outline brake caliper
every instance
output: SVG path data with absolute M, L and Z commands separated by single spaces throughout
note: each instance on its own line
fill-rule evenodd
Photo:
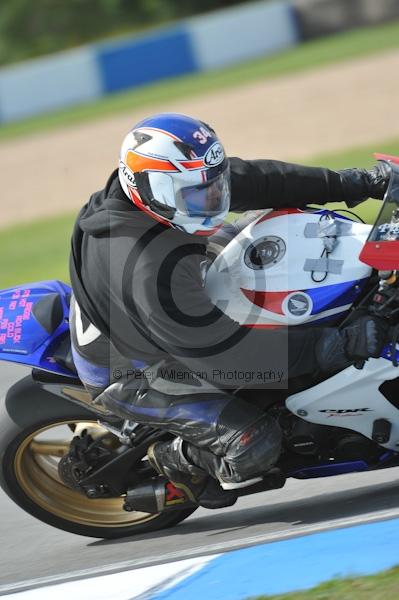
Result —
M 88 486 L 81 485 L 84 480 L 97 469 L 104 465 L 115 456 L 115 452 L 104 445 L 104 435 L 95 439 L 88 433 L 87 429 L 83 429 L 78 436 L 75 436 L 71 442 L 69 452 L 62 457 L 58 465 L 58 472 L 60 477 L 65 484 L 72 489 L 85 493 L 89 498 L 103 497 L 107 497 L 111 495 L 109 490 L 106 484 L 99 484 Z

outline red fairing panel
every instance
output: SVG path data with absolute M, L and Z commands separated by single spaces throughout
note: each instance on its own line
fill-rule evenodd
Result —
M 392 162 L 399 165 L 399 157 L 398 157 L 391 155 L 379 153 L 375 153 L 374 156 L 377 160 L 380 160 Z
M 364 263 L 369 265 L 378 270 L 399 270 L 399 241 L 368 241 L 364 246 L 358 258 Z

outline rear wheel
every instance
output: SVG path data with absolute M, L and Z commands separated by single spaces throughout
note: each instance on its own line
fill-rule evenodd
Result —
M 123 497 L 90 499 L 84 493 L 70 488 L 62 481 L 58 473 L 58 463 L 67 452 L 76 427 L 97 427 L 97 422 L 93 416 L 72 405 L 65 414 L 49 418 L 32 418 L 32 422 L 21 430 L 19 425 L 3 412 L 0 421 L 0 438 L 2 442 L 0 446 L 0 477 L 1 485 L 8 495 L 22 508 L 35 517 L 55 527 L 77 534 L 102 538 L 114 538 L 134 535 L 172 526 L 186 518 L 192 513 L 193 509 L 154 514 L 133 511 L 127 512 L 123 510 Z M 118 444 L 118 439 L 110 434 L 110 443 Z M 53 396 L 52 413 L 57 400 L 57 396 Z

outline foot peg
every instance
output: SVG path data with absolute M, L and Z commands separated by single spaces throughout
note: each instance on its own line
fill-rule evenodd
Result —
M 385 419 L 379 419 L 374 421 L 373 426 L 372 435 L 372 439 L 379 444 L 386 444 L 389 442 L 391 434 L 392 426 L 391 422 Z
M 274 467 L 267 472 L 263 477 L 261 481 L 240 489 L 236 490 L 238 496 L 242 496 L 249 495 L 257 493 L 281 488 L 285 485 L 286 481 L 286 477 L 284 473 L 278 468 Z

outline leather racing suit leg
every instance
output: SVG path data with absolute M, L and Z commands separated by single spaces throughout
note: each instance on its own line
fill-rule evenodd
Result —
M 280 453 L 281 437 L 280 429 L 274 419 L 251 404 L 231 394 L 210 386 L 178 363 L 162 363 L 147 370 L 150 375 L 148 384 L 137 390 L 137 381 L 112 384 L 96 398 L 114 414 L 176 434 L 180 440 L 177 445 L 167 442 L 170 448 L 161 453 L 167 460 L 175 465 L 175 470 L 190 472 L 193 464 L 218 480 L 226 490 L 247 485 L 270 469 L 278 459 Z M 170 373 L 178 375 L 180 381 L 170 379 Z
M 130 375 L 116 381 L 111 378 L 116 364 L 122 373 L 127 373 L 126 359 L 120 356 L 106 337 L 85 320 L 73 298 L 71 305 L 71 335 L 74 361 L 80 377 L 92 397 L 113 413 L 129 420 L 150 425 L 177 435 L 177 440 L 163 443 L 155 449 L 159 459 L 171 467 L 167 473 L 179 471 L 190 474 L 206 474 L 217 480 L 226 489 L 250 485 L 273 466 L 280 455 L 281 441 L 280 428 L 274 419 L 251 404 L 202 380 L 179 363 L 170 361 L 141 370 L 133 370 L 130 362 Z

